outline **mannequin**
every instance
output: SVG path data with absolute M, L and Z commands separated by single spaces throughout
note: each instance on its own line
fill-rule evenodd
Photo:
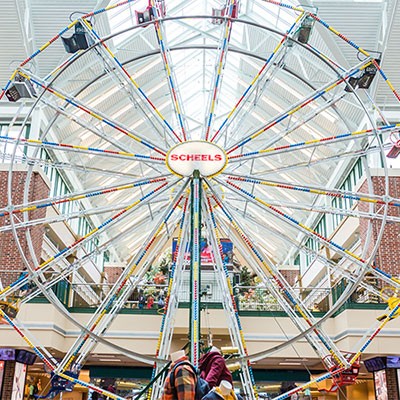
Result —
M 209 352 L 219 352 L 217 353 L 221 354 L 221 352 L 216 346 L 212 346 Z
M 177 351 L 170 354 L 170 355 L 172 363 L 174 363 L 178 360 L 186 355 L 184 350 L 179 350 Z
M 190 399 L 195 400 L 196 382 L 196 374 L 187 357 L 184 350 L 179 350 L 170 354 L 172 363 L 165 379 L 163 392 L 161 400 L 172 400 L 170 399 L 185 400 Z
M 203 400 L 238 400 L 233 390 L 232 384 L 228 381 L 226 380 L 222 380 L 219 385 L 210 391 L 207 395 L 203 397 Z
M 204 354 L 199 361 L 200 376 L 208 382 L 210 388 L 216 387 L 220 385 L 221 381 L 229 381 L 232 385 L 232 376 L 230 372 L 227 368 L 226 363 L 222 355 L 220 350 L 216 347 L 212 346 L 208 353 Z
M 232 390 L 232 386 L 230 382 L 225 380 L 222 380 L 219 386 L 219 388 L 221 392 L 224 397 L 230 394 L 231 390 Z

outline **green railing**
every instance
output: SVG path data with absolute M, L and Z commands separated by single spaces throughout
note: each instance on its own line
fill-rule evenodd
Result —
M 83 285 L 71 284 L 66 281 L 61 281 L 52 288 L 60 300 L 68 307 L 71 312 L 92 313 L 108 293 L 111 285 L 87 284 Z M 285 313 L 276 300 L 265 288 L 260 286 L 251 287 L 235 286 L 235 301 L 241 316 L 253 316 L 286 317 Z M 120 314 L 133 314 L 154 315 L 163 313 L 163 305 L 166 289 L 165 285 L 151 285 L 142 285 L 134 291 L 122 309 Z M 301 288 L 296 290 L 299 296 L 310 311 L 317 317 L 323 316 L 327 311 L 340 297 L 348 284 L 343 280 L 330 289 Z M 363 292 L 359 290 L 348 299 L 336 313 L 335 316 L 348 309 L 368 310 L 379 309 L 384 309 L 388 306 L 374 295 L 370 295 L 367 291 Z M 215 296 L 211 297 L 204 288 L 201 300 L 201 309 L 222 309 L 222 303 L 215 300 Z M 318 294 L 319 303 L 311 305 L 307 296 L 312 291 Z M 48 302 L 43 296 L 38 296 L 30 301 L 36 303 Z M 179 308 L 188 308 L 189 304 L 183 295 Z M 90 297 L 95 300 L 89 303 L 84 299 Z

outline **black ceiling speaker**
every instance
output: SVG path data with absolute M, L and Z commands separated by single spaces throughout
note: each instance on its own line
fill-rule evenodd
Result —
M 75 53 L 79 50 L 84 50 L 90 47 L 94 42 L 88 33 L 79 21 L 75 26 L 75 32 L 70 38 L 66 38 L 62 37 L 63 44 L 65 49 L 67 53 Z

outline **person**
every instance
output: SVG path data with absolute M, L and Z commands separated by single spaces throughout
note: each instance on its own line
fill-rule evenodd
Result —
M 107 391 L 114 394 L 116 393 L 116 390 L 112 384 L 111 384 L 107 387 Z
M 220 384 L 212 389 L 206 396 L 204 396 L 202 400 L 238 400 L 238 399 L 234 391 L 231 383 L 225 380 L 222 380 Z
M 190 365 L 184 364 L 174 367 L 180 363 L 185 362 L 190 363 L 188 358 L 183 350 L 179 350 L 171 354 L 171 359 L 172 363 L 164 383 L 163 394 L 162 392 L 161 400 L 195 400 L 196 378 L 195 372 L 193 370 Z M 172 373 L 175 367 L 175 370 L 172 377 Z
M 288 382 L 282 382 L 280 389 L 280 394 L 284 394 L 292 390 L 297 388 L 297 386 L 295 383 L 295 382 L 290 381 Z M 297 393 L 293 393 L 290 398 L 290 400 L 298 400 L 299 398 L 298 394 Z
M 30 288 L 28 283 L 26 283 L 20 288 L 19 295 L 21 297 L 25 297 L 28 293 Z M 24 267 L 18 278 L 18 280 L 22 280 L 27 277 L 29 275 L 26 267 Z
M 319 312 L 320 310 L 318 303 L 314 303 L 312 310 L 314 312 Z
M 159 310 L 160 309 L 164 308 L 165 304 L 165 302 L 163 298 L 163 297 L 160 296 L 158 300 L 157 306 Z
M 99 393 L 95 391 L 92 392 L 91 400 L 99 400 L 100 398 Z
M 141 290 L 139 294 L 138 301 L 139 309 L 143 309 L 146 302 L 146 299 L 142 291 Z
M 222 380 L 228 381 L 232 385 L 233 383 L 232 376 L 226 365 L 225 361 L 218 348 L 213 346 L 210 351 L 201 357 L 199 361 L 200 377 L 207 381 L 211 389 L 217 386 L 219 386 Z
M 153 307 L 154 301 L 154 297 L 151 295 L 149 295 L 147 299 L 147 309 L 152 309 Z
M 311 400 L 311 393 L 310 388 L 306 388 L 304 391 L 304 400 Z
M 212 263 L 214 262 L 214 258 L 212 248 L 212 246 L 206 241 L 202 249 L 201 250 L 201 255 L 200 253 L 202 263 Z
M 29 400 L 33 400 L 35 399 L 34 395 L 38 393 L 37 385 L 36 382 L 32 381 L 29 386 L 29 394 L 28 398 Z

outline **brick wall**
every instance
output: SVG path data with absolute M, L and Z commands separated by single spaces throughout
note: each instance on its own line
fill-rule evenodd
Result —
M 104 272 L 106 276 L 107 282 L 107 283 L 112 284 L 113 284 L 117 281 L 123 270 L 121 267 L 115 266 L 109 266 L 105 265 L 104 268 Z
M 8 272 L 0 272 L 3 285 L 6 286 L 17 278 L 24 266 L 23 259 L 19 251 L 12 232 L 8 231 L 0 233 L 0 269 Z M 39 261 L 43 242 L 44 226 L 42 224 L 28 228 L 18 229 L 18 238 L 23 252 L 27 257 L 28 261 L 33 265 L 26 238 L 26 231 L 29 229 L 35 254 Z M 28 200 L 33 201 L 48 198 L 49 193 L 49 189 L 45 181 L 39 173 L 35 172 L 32 176 L 29 187 Z M 12 202 L 16 206 L 23 203 L 23 193 L 25 188 L 27 175 L 26 171 L 13 171 Z M 0 171 L 0 208 L 8 206 L 8 192 L 7 188 L 8 182 L 8 171 Z M 41 209 L 28 212 L 28 220 L 46 217 L 46 208 Z M 10 225 L 10 216 L 0 217 L 0 226 Z M 23 213 L 14 216 L 14 221 L 23 220 Z
M 3 386 L 1 395 L 1 399 L 4 400 L 11 400 L 14 375 L 15 369 L 15 361 L 6 361 L 5 364 L 4 374 L 3 381 Z
M 375 265 L 381 269 L 396 276 L 400 276 L 400 224 L 393 222 L 387 222 L 385 226 L 384 233 L 377 253 L 375 257 Z M 394 198 L 400 198 L 400 177 L 389 177 L 389 195 Z M 376 220 L 372 222 L 372 236 L 367 256 L 369 257 L 377 239 L 381 225 L 380 221 Z M 372 178 L 373 188 L 373 193 L 379 195 L 384 195 L 384 177 L 377 176 Z M 360 219 L 360 235 L 363 247 L 365 246 L 368 224 L 368 219 Z M 400 208 L 391 206 L 389 209 L 388 215 L 400 217 Z M 369 212 L 369 203 L 360 202 L 358 206 L 359 211 Z M 383 214 L 383 207 L 380 205 L 373 205 L 374 213 Z M 360 192 L 368 193 L 366 181 L 360 188 Z
M 386 369 L 386 378 L 387 382 L 388 398 L 391 400 L 400 400 L 399 398 L 399 394 L 397 380 L 397 370 L 395 369 Z
M 14 377 L 15 376 L 16 387 L 14 389 L 18 388 L 20 392 L 24 393 L 26 384 L 27 366 L 24 364 L 17 363 L 14 361 L 6 361 L 5 364 L 3 383 L 3 386 L 1 396 L 1 400 L 11 400 L 13 391 Z
M 298 278 L 300 273 L 298 269 L 294 269 L 286 270 L 281 269 L 280 271 L 283 276 L 290 285 L 293 286 L 296 282 Z

